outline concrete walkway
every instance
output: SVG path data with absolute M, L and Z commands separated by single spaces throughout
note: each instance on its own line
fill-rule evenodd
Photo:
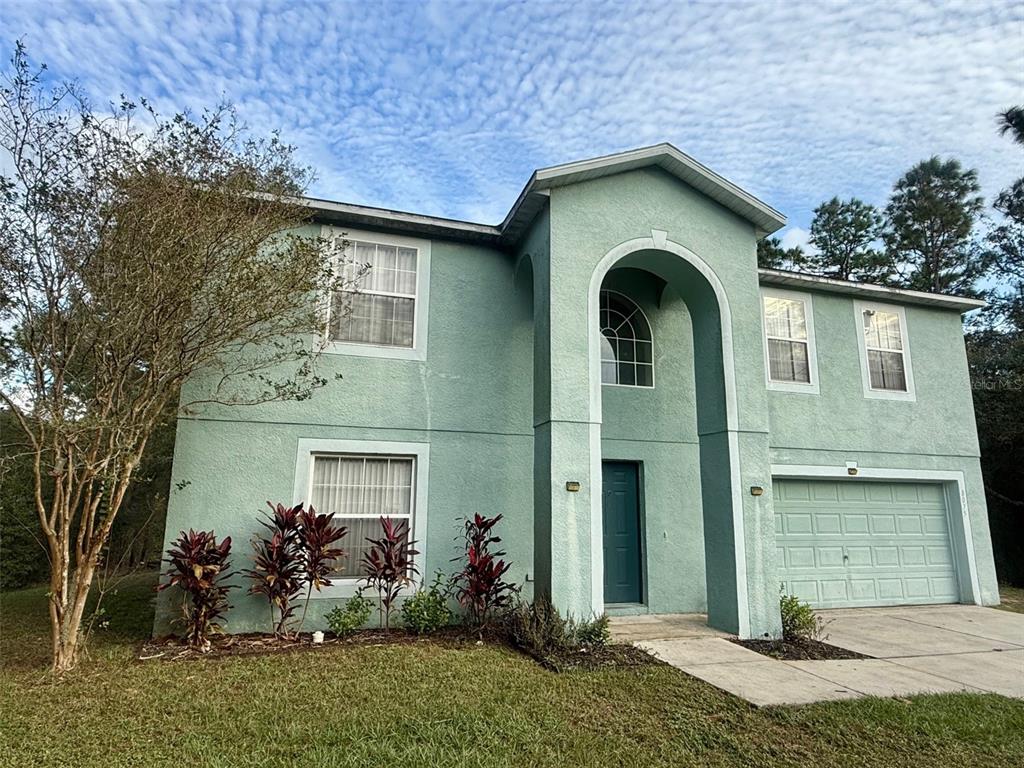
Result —
M 872 696 L 897 696 L 965 691 L 994 693 L 1024 699 L 1024 615 L 975 606 L 953 605 L 822 611 L 830 644 L 873 657 L 864 660 L 778 661 L 744 648 L 721 636 L 679 633 L 682 627 L 697 622 L 691 615 L 684 623 L 667 617 L 634 617 L 648 619 L 637 627 L 644 635 L 630 636 L 623 619 L 613 619 L 613 635 L 630 641 L 685 672 L 759 706 L 789 705 Z M 659 630 L 676 633 L 657 638 Z

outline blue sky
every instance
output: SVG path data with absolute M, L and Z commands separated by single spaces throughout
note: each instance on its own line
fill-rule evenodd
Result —
M 995 113 L 1024 99 L 1024 4 L 1010 1 L 803 3 L 788 2 L 642 3 L 343 3 L 27 2 L 0 0 L 0 28 L 8 45 L 20 36 L 56 76 L 76 79 L 99 104 L 124 94 L 149 97 L 163 112 L 201 108 L 227 95 L 256 133 L 279 128 L 319 173 L 312 194 L 334 199 L 492 223 L 500 221 L 533 169 L 667 140 L 784 212 L 789 217 L 788 242 L 802 241 L 814 206 L 836 193 L 883 204 L 894 180 L 911 164 L 932 154 L 951 155 L 978 169 L 987 198 L 1024 172 L 1024 153 L 995 134 Z

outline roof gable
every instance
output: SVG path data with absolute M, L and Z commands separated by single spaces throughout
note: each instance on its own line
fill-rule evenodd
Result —
M 785 225 L 786 219 L 784 215 L 668 143 L 653 146 L 536 170 L 501 226 L 503 239 L 515 241 L 543 203 L 543 197 L 550 189 L 648 167 L 659 167 L 753 224 L 761 235 L 773 233 Z

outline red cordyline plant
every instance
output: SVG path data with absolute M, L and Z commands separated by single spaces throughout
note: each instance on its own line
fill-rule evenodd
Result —
M 490 546 L 501 542 L 500 537 L 492 535 L 492 531 L 503 516 L 489 518 L 475 513 L 473 518 L 465 520 L 464 531 L 466 551 L 462 570 L 453 576 L 456 599 L 469 613 L 472 622 L 482 633 L 495 611 L 508 607 L 518 590 L 518 586 L 502 579 L 511 567 L 511 563 L 501 559 L 507 554 L 503 551 L 490 552 Z
M 334 545 L 347 535 L 349 529 L 333 522 L 334 513 L 317 514 L 312 506 L 307 510 L 299 510 L 299 536 L 303 557 L 303 577 L 307 585 L 307 597 L 297 631 L 301 631 L 314 587 L 319 592 L 323 587 L 331 585 L 330 575 L 335 561 L 345 555 L 344 550 Z
M 304 561 L 299 530 L 299 515 L 303 508 L 302 503 L 291 508 L 280 504 L 274 505 L 268 501 L 272 514 L 261 524 L 271 532 L 270 538 L 253 538 L 252 545 L 255 553 L 253 569 L 244 572 L 254 582 L 249 590 L 250 594 L 262 594 L 267 598 L 270 606 L 271 624 L 275 636 L 287 635 L 287 623 L 294 613 L 293 601 L 302 590 Z
M 218 544 L 213 531 L 195 531 L 190 529 L 186 534 L 183 530 L 167 552 L 167 561 L 172 566 L 165 574 L 170 578 L 156 589 L 163 590 L 173 586 L 179 586 L 191 600 L 183 603 L 184 623 L 186 627 L 186 641 L 190 647 L 206 652 L 210 647 L 209 635 L 222 630 L 217 621 L 228 610 L 227 593 L 234 585 L 223 584 L 223 580 L 232 575 L 228 573 L 231 538 L 227 536 Z
M 419 552 L 412 547 L 417 543 L 410 539 L 408 524 L 405 520 L 394 521 L 382 516 L 380 520 L 383 535 L 377 539 L 367 537 L 366 541 L 371 544 L 371 548 L 364 554 L 362 562 L 367 584 L 378 592 L 379 604 L 380 625 L 386 632 L 389 628 L 391 610 L 403 586 L 411 582 L 418 571 L 412 560 Z

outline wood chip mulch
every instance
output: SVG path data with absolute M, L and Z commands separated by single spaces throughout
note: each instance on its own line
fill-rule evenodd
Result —
M 568 649 L 541 655 L 526 653 L 543 666 L 553 672 L 590 671 L 610 668 L 637 667 L 657 665 L 662 663 L 652 655 L 631 645 L 619 644 L 610 644 L 602 647 L 591 648 Z
M 815 640 L 769 640 L 753 639 L 749 640 L 730 639 L 735 643 L 760 654 L 781 660 L 832 660 L 865 659 L 872 657 Z
M 326 636 L 322 644 L 313 644 L 310 632 L 295 637 L 279 638 L 263 633 L 220 635 L 213 637 L 210 649 L 204 652 L 186 647 L 180 638 L 170 635 L 151 640 L 140 646 L 136 659 L 140 662 L 171 662 L 199 659 L 216 659 L 309 652 L 330 648 L 361 646 L 412 645 L 427 643 L 453 648 L 468 648 L 483 645 L 502 646 L 529 656 L 547 669 L 556 672 L 644 666 L 661 663 L 651 655 L 630 645 L 612 644 L 597 648 L 568 649 L 543 655 L 528 653 L 508 643 L 500 633 L 490 632 L 481 639 L 477 634 L 460 627 L 452 627 L 429 635 L 419 636 L 399 628 L 386 633 L 378 629 L 361 630 L 344 637 Z
M 231 634 L 218 635 L 211 639 L 211 647 L 205 652 L 187 647 L 180 638 L 171 635 L 155 638 L 141 646 L 137 655 L 137 661 L 172 661 L 201 658 L 218 658 L 303 652 L 336 647 L 399 645 L 412 645 L 420 643 L 432 643 L 452 647 L 460 647 L 480 644 L 480 638 L 460 628 L 453 628 L 422 636 L 398 628 L 385 632 L 379 629 L 360 630 L 344 637 L 336 637 L 328 634 L 322 644 L 313 644 L 311 633 L 303 633 L 297 636 L 279 637 L 263 633 Z

